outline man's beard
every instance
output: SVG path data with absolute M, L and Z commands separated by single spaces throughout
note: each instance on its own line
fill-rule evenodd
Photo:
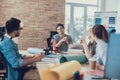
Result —
M 19 37 L 20 35 L 17 31 L 17 35 L 16 33 L 15 37 Z
M 61 35 L 65 34 L 63 33 L 65 32 L 60 32 Z
M 19 34 L 16 34 L 15 37 L 19 37 Z

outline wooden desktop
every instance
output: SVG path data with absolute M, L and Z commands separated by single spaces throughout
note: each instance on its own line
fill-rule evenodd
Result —
M 60 63 L 57 63 L 58 62 L 58 60 L 56 60 L 56 58 L 50 58 L 53 59 L 55 61 L 51 63 L 51 62 L 48 61 L 49 62 L 41 61 L 41 62 L 38 62 L 36 63 L 37 71 L 38 71 L 39 75 L 40 76 L 40 72 L 41 72 L 41 70 L 49 68 L 52 66 Z M 87 62 L 86 64 L 81 64 L 81 71 L 84 72 L 83 80 L 92 80 L 92 78 L 96 78 L 96 76 L 92 75 L 89 73 L 91 70 L 90 70 L 89 65 Z M 32 55 L 30 55 L 27 51 L 22 50 L 20 51 L 21 53 L 28 54 L 29 56 L 32 56 Z M 46 64 L 44 65 L 42 64 L 42 67 L 41 67 L 41 62 L 43 63 L 46 63 L 50 65 L 47 65 Z M 100 80 L 107 80 L 107 79 L 100 79 Z M 43 68 L 43 66 L 46 66 Z M 37 79 L 40 80 L 40 79 Z M 93 79 L 96 80 L 96 79 Z M 57 62 L 56 62 L 57 61 Z M 55 63 L 54 63 L 55 62 Z M 71 76 L 72 77 L 72 76 Z

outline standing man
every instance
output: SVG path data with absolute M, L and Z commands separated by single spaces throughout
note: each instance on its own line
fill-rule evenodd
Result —
M 7 80 L 21 80 L 18 78 L 20 73 L 19 74 L 18 68 L 28 65 L 41 60 L 41 56 L 40 54 L 36 55 L 35 55 L 32 57 L 23 56 L 19 54 L 19 51 L 16 43 L 13 43 L 15 42 L 11 39 L 17 37 L 20 35 L 20 31 L 23 29 L 20 24 L 21 22 L 20 20 L 15 18 L 11 18 L 11 19 L 7 21 L 5 26 L 6 28 L 7 34 L 5 34 L 5 37 L 4 35 L 2 41 L 0 41 L 0 50 L 3 54 L 7 62 L 8 71 L 7 74 Z
M 67 51 L 68 49 L 69 44 L 72 44 L 72 40 L 71 36 L 64 33 L 64 28 L 63 24 L 59 23 L 59 25 L 58 23 L 56 27 L 58 34 L 55 35 L 53 39 L 53 43 L 52 41 L 53 45 L 53 50 L 57 52 L 63 51 Z

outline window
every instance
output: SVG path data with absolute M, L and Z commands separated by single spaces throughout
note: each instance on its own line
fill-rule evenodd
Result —
M 75 3 L 86 4 L 88 4 L 97 5 L 95 4 L 99 1 L 97 0 L 66 0 L 66 2 Z
M 71 35 L 73 39 L 74 44 L 75 43 L 79 42 L 79 38 L 82 37 L 86 38 L 87 34 L 86 34 L 88 29 L 94 25 L 94 12 L 99 11 L 100 7 L 99 9 L 100 0 L 66 0 L 65 16 L 65 25 L 66 29 L 65 32 Z

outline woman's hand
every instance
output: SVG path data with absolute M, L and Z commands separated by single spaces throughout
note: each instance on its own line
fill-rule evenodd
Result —
M 104 65 L 96 64 L 96 68 L 100 70 L 104 70 Z
M 85 39 L 84 38 L 80 38 L 80 44 L 84 45 L 83 44 L 85 43 Z

